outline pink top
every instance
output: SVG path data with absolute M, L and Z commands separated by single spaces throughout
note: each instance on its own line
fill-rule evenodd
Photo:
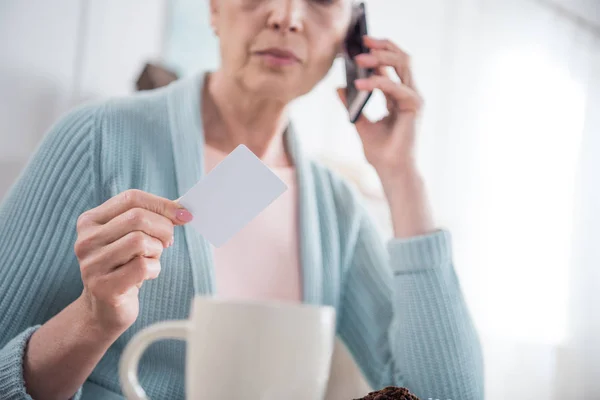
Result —
M 214 251 L 216 286 L 216 296 L 229 299 L 276 300 L 299 302 L 302 298 L 301 273 L 299 251 L 297 185 L 294 167 L 269 167 L 288 185 L 288 190 L 225 244 Z M 205 144 L 205 166 L 207 173 L 226 157 L 226 153 Z

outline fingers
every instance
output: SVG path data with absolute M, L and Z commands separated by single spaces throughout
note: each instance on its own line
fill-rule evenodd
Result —
M 154 279 L 159 276 L 161 269 L 161 265 L 159 260 L 155 258 L 140 257 L 136 257 L 121 267 L 101 278 L 99 285 L 107 285 L 107 290 L 111 290 L 114 295 L 122 295 L 126 293 L 134 287 L 140 287 L 144 281 Z
M 128 190 L 110 199 L 100 206 L 83 213 L 77 221 L 78 238 L 75 244 L 75 253 L 79 261 L 82 278 L 87 285 L 105 281 L 108 275 L 137 259 L 132 265 L 136 266 L 140 263 L 146 266 L 156 266 L 164 248 L 172 244 L 174 225 L 180 225 L 192 220 L 191 214 L 176 202 L 138 190 Z M 149 279 L 157 275 L 147 274 L 143 276 L 139 274 L 129 278 L 138 280 L 135 286 L 139 287 L 144 279 Z
M 341 87 L 336 89 L 338 96 L 346 108 L 347 106 L 346 93 L 346 89 L 345 87 Z M 363 113 L 361 113 L 355 123 L 355 126 L 359 126 L 370 121 L 365 117 Z
M 116 241 L 131 232 L 139 231 L 144 233 L 161 241 L 164 247 L 168 247 L 171 243 L 174 232 L 174 226 L 171 220 L 161 215 L 142 208 L 133 208 L 117 216 L 107 223 L 98 227 L 95 231 L 92 239 L 89 244 L 95 247 L 107 245 Z
M 403 112 L 412 111 L 417 112 L 420 110 L 422 103 L 420 96 L 413 90 L 405 85 L 394 82 L 387 76 L 378 75 L 374 75 L 368 78 L 355 80 L 355 87 L 360 90 L 371 91 L 378 89 L 382 91 L 386 96 L 393 99 L 398 109 Z
M 134 231 L 117 240 L 109 245 L 100 247 L 90 254 L 77 254 L 83 250 L 80 247 L 75 249 L 78 258 L 80 259 L 80 267 L 83 281 L 86 281 L 95 276 L 108 274 L 119 267 L 126 264 L 137 257 L 155 258 L 159 259 L 163 250 L 163 245 L 161 241 L 142 232 L 138 231 Z
M 416 91 L 416 86 L 412 74 L 409 55 L 392 42 L 388 40 L 376 39 L 365 35 L 364 40 L 365 45 L 372 51 L 366 54 L 362 54 L 356 57 L 357 62 L 362 66 L 373 68 L 383 66 L 389 66 L 393 68 L 403 83 L 404 84 Z
M 389 51 L 379 50 L 373 50 L 369 53 L 364 53 L 355 57 L 356 62 L 362 67 L 369 68 L 381 68 L 389 66 L 393 67 L 397 74 L 402 79 L 401 73 L 404 66 L 403 61 L 400 55 Z
M 104 224 L 121 214 L 133 208 L 142 208 L 168 218 L 174 225 L 181 225 L 191 221 L 192 217 L 190 213 L 179 205 L 177 202 L 167 199 L 140 190 L 132 189 L 123 192 L 107 201 L 101 205 L 83 214 L 78 222 L 78 226 L 87 223 Z
M 391 41 L 387 39 L 378 39 L 368 35 L 365 35 L 363 39 L 364 44 L 371 49 L 376 49 L 394 51 L 402 51 L 396 44 Z
M 157 278 L 161 270 L 161 266 L 158 259 L 139 257 L 136 258 L 112 272 L 108 274 L 102 275 L 88 281 L 87 287 L 90 292 L 96 297 L 111 305 L 119 305 L 120 301 L 119 298 L 135 288 L 139 289 L 142 285 L 144 281 Z

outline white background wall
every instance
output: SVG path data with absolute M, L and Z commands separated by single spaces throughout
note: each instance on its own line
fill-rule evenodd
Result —
M 108 95 L 120 95 L 132 91 L 137 76 L 145 62 L 162 55 L 166 0 L 17 0 L 0 2 L 0 199 L 3 197 L 46 131 L 57 118 L 73 106 L 86 99 Z

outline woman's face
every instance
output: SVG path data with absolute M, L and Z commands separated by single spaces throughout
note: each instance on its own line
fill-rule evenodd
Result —
M 225 74 L 234 79 L 245 88 L 261 96 L 269 97 L 288 102 L 310 91 L 326 74 L 330 68 L 336 55 L 341 49 L 350 22 L 352 11 L 352 0 L 211 0 L 211 22 L 220 40 L 221 67 Z

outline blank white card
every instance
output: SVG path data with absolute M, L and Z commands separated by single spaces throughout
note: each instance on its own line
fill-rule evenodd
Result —
M 287 185 L 274 173 L 253 153 L 245 145 L 240 145 L 177 201 L 191 212 L 194 218 L 190 223 L 201 235 L 216 247 L 223 245 L 276 199 L 287 190 Z

